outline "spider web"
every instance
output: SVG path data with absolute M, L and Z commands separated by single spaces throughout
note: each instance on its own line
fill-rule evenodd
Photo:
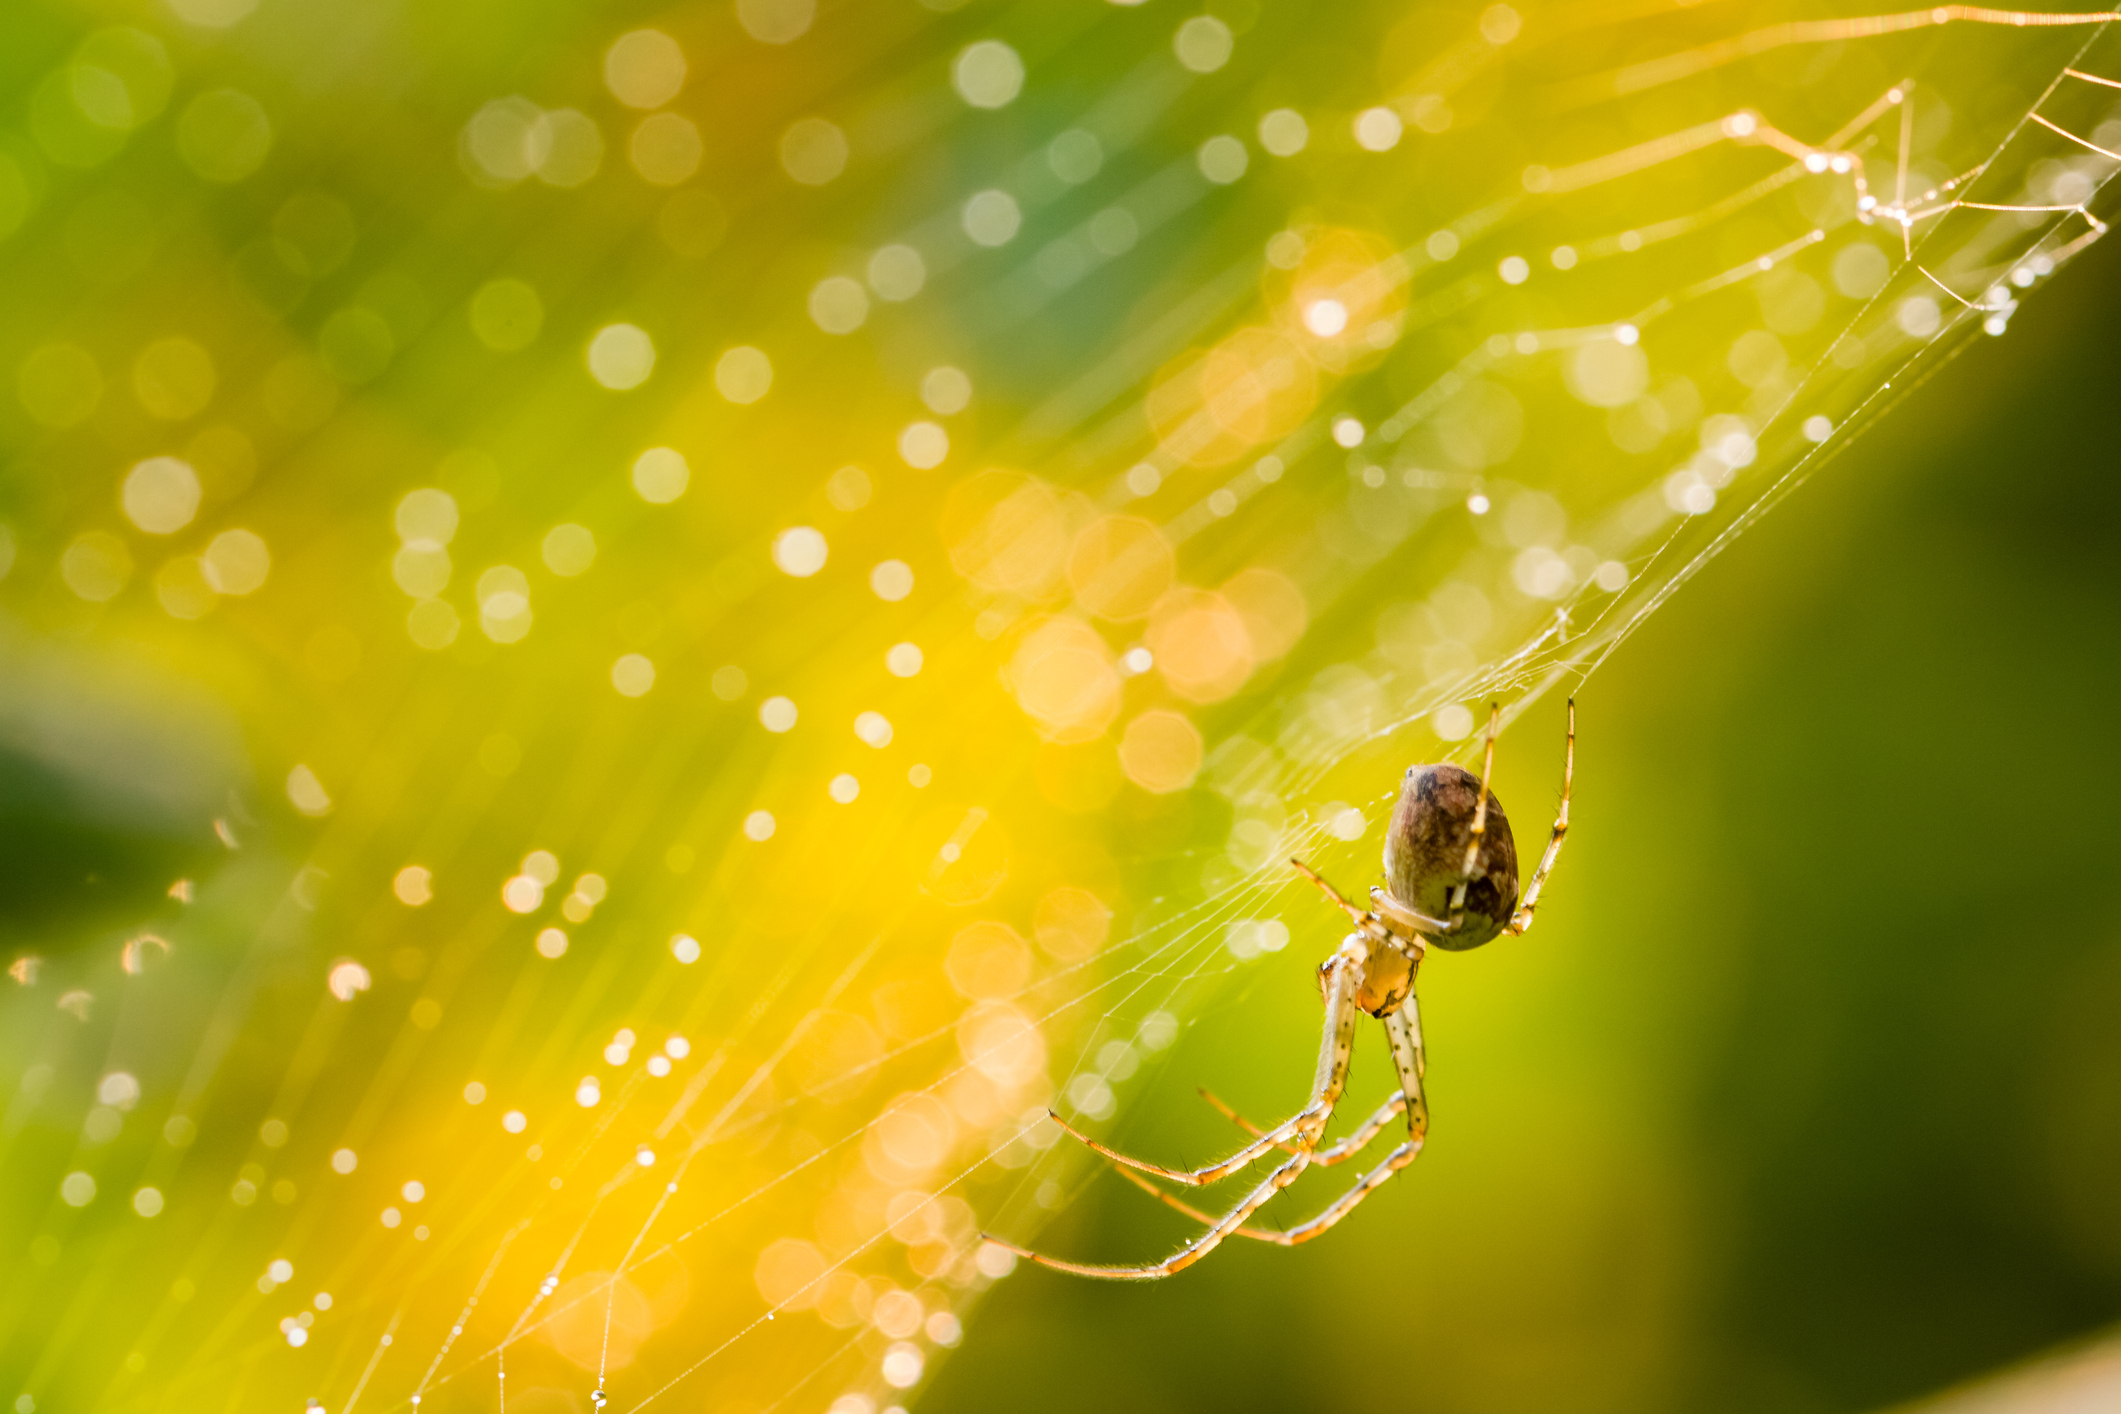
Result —
M 1086 12 L 1021 42 L 1034 94 L 1049 70 L 1097 96 L 1048 104 L 1000 146 L 968 108 L 935 118 L 940 73 L 854 65 L 831 103 L 920 129 L 880 165 L 927 206 L 848 224 L 924 253 L 928 286 L 888 335 L 884 372 L 830 352 L 780 357 L 775 387 L 846 380 L 849 434 L 807 433 L 791 412 L 746 428 L 679 397 L 647 425 L 594 427 L 584 446 L 704 427 L 740 462 L 802 435 L 880 467 L 860 485 L 942 524 L 943 556 L 860 521 L 853 491 L 715 485 L 729 529 L 705 595 L 691 544 L 600 492 L 494 514 L 587 520 L 629 561 L 610 571 L 696 634 L 700 672 L 659 649 L 651 728 L 613 716 L 605 622 L 556 610 L 520 648 L 489 627 L 338 732 L 337 812 L 320 833 L 223 814 L 235 859 L 174 924 L 170 966 L 122 960 L 180 997 L 133 1002 L 99 1054 L 54 1062 L 84 1093 L 123 1063 L 201 1137 L 102 1162 L 97 1184 L 172 1195 L 152 1236 L 68 1234 L 0 1307 L 8 1341 L 38 1336 L 19 1408 L 320 1402 L 324 1409 L 666 1407 L 698 1397 L 860 1414 L 908 1399 L 1010 1264 L 977 1230 L 1028 1240 L 1094 1169 L 1044 1114 L 1112 1121 L 1188 1025 L 1332 923 L 1288 890 L 1291 853 L 1359 886 L 1406 761 L 1472 758 L 1485 702 L 1511 723 L 1555 688 L 1581 695 L 1651 612 L 1947 357 L 1987 336 L 2106 229 L 2095 208 L 2121 158 L 2120 65 L 2100 16 L 2045 17 L 1961 7 L 1744 29 L 1711 7 L 1532 15 L 1492 8 L 1463 36 L 1348 33 L 1419 55 L 1396 88 L 1348 77 L 1291 99 L 1309 133 L 1294 153 L 1229 77 L 1272 67 L 1269 20 L 1199 76 L 1216 35 Z M 914 560 L 918 594 L 880 608 L 852 578 L 805 601 L 757 586 L 767 535 L 800 518 L 826 522 L 834 558 Z M 952 452 L 928 481 L 906 468 L 904 372 L 951 350 L 970 371 L 982 421 L 943 421 Z M 54 961 L 10 1002 L 55 1055 L 54 996 L 117 991 L 110 967 Z M 859 739 L 756 735 L 766 697 L 791 699 L 805 724 L 881 709 Z M 995 247 L 967 238 L 970 191 L 1011 190 L 1024 230 Z M 352 583 L 363 552 L 323 542 L 301 553 L 307 584 Z M 572 743 L 502 793 L 490 757 L 556 737 Z M 409 913 L 388 882 L 406 861 L 432 871 L 436 900 Z M 758 277 L 790 308 L 831 257 Z M 1058 134 L 1092 133 L 1103 165 L 1072 182 Z M 364 483 L 360 514 L 381 525 L 404 483 Z M 1077 73 L 1084 47 L 1127 60 L 1102 86 Z M 143 1265 L 158 1279 L 136 1309 L 107 1303 Z M 759 184 L 737 225 L 801 198 Z M 919 644 L 917 674 L 878 671 L 892 642 Z M 214 936 L 242 939 L 222 966 L 184 961 Z M 475 430 L 516 459 L 507 409 Z M 561 67 L 587 71 L 609 36 L 589 36 Z M 360 603 L 376 623 L 404 612 L 386 591 Z M 972 182 L 929 151 L 963 142 Z M 723 342 L 689 354 L 703 387 Z

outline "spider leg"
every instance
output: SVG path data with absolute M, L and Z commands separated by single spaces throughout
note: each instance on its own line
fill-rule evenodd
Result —
M 1204 1087 L 1197 1087 L 1202 1098 L 1220 1113 L 1256 1138 L 1266 1134 L 1263 1129 L 1240 1114 L 1232 1107 Z M 1294 1145 L 1284 1143 L 1276 1146 L 1284 1153 L 1298 1152 Z
M 1243 1227 L 1252 1213 L 1293 1182 L 1310 1163 L 1310 1153 L 1302 1150 L 1279 1165 L 1240 1202 L 1199 1237 L 1162 1261 L 1143 1265 L 1107 1266 L 1075 1263 L 1048 1257 L 987 1234 L 985 1239 L 1024 1258 L 1056 1270 L 1089 1277 L 1118 1280 L 1154 1280 L 1174 1274 L 1209 1254 L 1226 1238 Z
M 1379 1166 L 1368 1173 L 1358 1183 L 1316 1216 L 1277 1235 L 1277 1245 L 1294 1246 L 1320 1236 L 1344 1218 L 1365 1198 L 1419 1156 L 1423 1142 L 1415 1138 L 1395 1148 Z
M 1229 1158 L 1201 1168 L 1189 1170 L 1172 1169 L 1124 1155 L 1082 1133 L 1055 1114 L 1054 1120 L 1069 1134 L 1113 1162 L 1186 1186 L 1204 1186 L 1229 1176 L 1276 1148 L 1293 1140 L 1306 1155 L 1315 1146 L 1345 1086 L 1359 1010 L 1355 998 L 1363 980 L 1363 965 L 1359 951 L 1345 947 L 1325 962 L 1325 1016 L 1318 1065 L 1309 1102 L 1295 1116 L 1263 1132 Z
M 1346 913 L 1359 929 L 1368 921 L 1364 911 L 1343 895 L 1322 876 L 1302 860 L 1291 857 L 1289 862 L 1298 872 L 1317 886 L 1334 905 Z
M 1406 1094 L 1398 1093 L 1385 1102 L 1355 1130 L 1328 1147 L 1312 1151 L 1312 1165 L 1318 1167 L 1331 1167 L 1352 1158 L 1370 1143 L 1394 1117 L 1403 1112 L 1406 1104 Z M 1253 1135 L 1261 1135 L 1264 1131 L 1204 1088 L 1199 1092 L 1214 1108 Z M 1296 1152 L 1292 1145 L 1281 1145 L 1285 1152 Z M 1161 1194 L 1163 1190 L 1151 1189 Z
M 1403 1086 L 1400 1100 L 1405 1101 L 1410 1136 L 1417 1139 L 1426 1133 L 1428 1110 L 1422 1082 L 1425 1076 L 1425 1052 L 1417 997 L 1411 989 L 1398 1011 L 1384 1018 L 1394 1062 Z
M 1280 1245 L 1293 1246 L 1321 1235 L 1349 1214 L 1364 1199 L 1418 1157 L 1424 1145 L 1428 1120 L 1427 1106 L 1421 1092 L 1421 1074 L 1425 1067 L 1417 1005 L 1411 993 L 1401 1010 L 1386 1018 L 1386 1025 L 1404 1088 L 1415 1097 L 1408 1111 L 1408 1139 L 1392 1151 L 1375 1169 L 1313 1218 L 1286 1230 L 1274 1239 Z
M 1569 808 L 1573 774 L 1573 756 L 1575 740 L 1575 705 L 1572 697 L 1568 704 L 1568 722 L 1563 785 L 1558 814 L 1549 843 L 1522 896 L 1522 902 L 1504 931 L 1506 935 L 1521 935 L 1530 928 L 1542 889 L 1560 854 L 1569 826 Z
M 1204 1225 L 1212 1225 L 1217 1221 L 1215 1217 L 1158 1186 L 1148 1178 L 1126 1168 L 1116 1168 L 1116 1173 L 1181 1213 Z M 1232 1229 L 1232 1235 L 1273 1243 L 1283 1243 L 1284 1235 L 1278 1231 L 1242 1226 Z
M 1352 1156 L 1396 1114 L 1407 1110 L 1409 1137 L 1377 1167 L 1313 1219 L 1282 1231 L 1237 1226 L 1227 1233 L 1290 1248 L 1329 1230 L 1369 1194 L 1417 1157 L 1425 1141 L 1428 1113 L 1421 1085 L 1425 1061 L 1417 1003 L 1411 993 L 1401 1009 L 1385 1019 L 1394 1059 L 1405 1088 L 1368 1120 L 1362 1128 L 1331 1148 L 1311 1155 L 1311 1163 L 1323 1165 Z M 1134 1174 L 1124 1175 L 1177 1210 L 1202 1222 L 1213 1222 L 1208 1215 Z

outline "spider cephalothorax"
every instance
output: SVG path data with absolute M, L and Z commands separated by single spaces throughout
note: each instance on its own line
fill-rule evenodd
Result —
M 1508 927 L 1518 900 L 1517 853 L 1502 803 L 1491 793 L 1486 794 L 1485 819 L 1470 876 L 1463 867 L 1481 809 L 1483 779 L 1453 764 L 1409 767 L 1385 837 L 1383 854 L 1387 891 L 1398 901 L 1432 918 L 1449 918 L 1457 911 L 1456 888 L 1466 884 L 1462 923 L 1455 929 L 1426 934 L 1426 941 L 1446 950 L 1468 950 L 1491 940 Z
M 1169 1169 L 1118 1153 L 1061 1122 L 1063 1127 L 1165 1203 L 1209 1226 L 1204 1234 L 1164 1261 L 1135 1266 L 1097 1266 L 1061 1261 L 992 1237 L 1001 1246 L 1044 1265 L 1087 1276 L 1137 1280 L 1164 1277 L 1196 1262 L 1233 1234 L 1289 1247 L 1322 1234 L 1418 1155 L 1425 1141 L 1429 1113 L 1422 1085 L 1425 1055 L 1414 982 L 1428 945 L 1459 951 L 1530 929 L 1543 886 L 1566 838 L 1573 769 L 1574 704 L 1572 700 L 1560 806 L 1549 842 L 1519 901 L 1515 844 L 1502 808 L 1483 783 L 1491 772 L 1500 712 L 1491 713 L 1482 776 L 1448 764 L 1410 767 L 1387 833 L 1384 854 L 1387 885 L 1372 889 L 1370 910 L 1351 902 L 1299 859 L 1290 862 L 1349 916 L 1354 929 L 1317 970 L 1327 1015 L 1310 1100 L 1295 1116 L 1269 1129 L 1258 1128 L 1207 1096 L 1255 1137 L 1224 1161 L 1191 1170 Z M 1408 1135 L 1384 1161 L 1315 1217 L 1278 1232 L 1246 1226 L 1248 1218 L 1310 1166 L 1331 1167 L 1358 1155 L 1395 1117 L 1404 1114 Z M 1401 1090 L 1350 1134 L 1327 1146 L 1323 1135 L 1345 1088 L 1358 1018 L 1365 1013 L 1383 1021 Z M 1278 1150 L 1288 1156 L 1229 1212 L 1215 1218 L 1152 1183 L 1144 1174 L 1193 1188 L 1216 1182 Z

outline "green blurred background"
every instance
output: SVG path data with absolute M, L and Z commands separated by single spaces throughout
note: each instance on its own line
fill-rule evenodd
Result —
M 1010 1407 L 1867 1410 L 1909 1399 L 2110 1325 L 2121 1309 L 2121 943 L 2101 892 L 2118 753 L 2103 720 L 2117 606 L 2104 355 L 2121 288 L 2103 247 L 2067 261 L 2115 164 L 2022 117 L 2121 143 L 2105 90 L 2052 84 L 2064 63 L 2121 73 L 2098 31 L 1974 29 L 1787 48 L 1635 90 L 1615 70 L 1791 17 L 1783 9 L 1061 4 L 297 5 L 286 0 L 36 1 L 0 18 L 0 858 L 0 1393 L 16 1410 L 498 1408 L 522 1412 Z M 1528 853 L 1553 810 L 1568 687 L 1582 703 L 1575 832 L 1532 935 L 1428 966 L 1432 1146 L 1330 1237 L 1290 1253 L 1233 1243 L 1172 1282 L 1121 1288 L 1006 1264 L 981 1227 L 1081 1260 L 1142 1261 L 1184 1240 L 1186 1224 L 1056 1140 L 1045 1105 L 1150 1158 L 1203 1160 L 1234 1142 L 1196 1084 L 1265 1119 L 1301 1094 L 1318 1027 L 1313 969 L 1340 925 L 1279 863 L 1301 849 L 1352 893 L 1374 876 L 1379 822 L 1408 760 L 1469 757 L 1488 696 L 1510 706 L 1495 777 Z M 2062 211 L 1928 215 L 1916 262 L 1860 210 L 1840 155 L 1909 195 L 1987 162 L 1976 197 Z M 1723 123 L 1742 111 L 1819 142 L 1876 105 L 1812 171 Z M 1594 181 L 1580 163 L 1679 131 L 1707 134 L 1698 153 Z M 1681 565 L 1806 474 L 1810 482 L 1657 608 Z M 1387 1085 L 1376 1034 L 1357 1053 L 1355 1109 Z

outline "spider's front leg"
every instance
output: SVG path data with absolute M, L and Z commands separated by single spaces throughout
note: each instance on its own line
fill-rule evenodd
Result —
M 1054 1115 L 1065 1131 L 1113 1162 L 1187 1186 L 1204 1186 L 1231 1175 L 1276 1148 L 1288 1144 L 1303 1152 L 1315 1148 L 1345 1087 L 1356 1026 L 1361 1014 L 1355 1000 L 1364 980 L 1364 950 L 1361 934 L 1353 935 L 1320 967 L 1320 980 L 1325 999 L 1325 1018 L 1318 1061 L 1310 1097 L 1303 1109 L 1289 1119 L 1259 1133 L 1253 1141 L 1222 1161 L 1195 1170 L 1170 1169 L 1119 1153 L 1084 1134 Z
M 1132 1173 L 1127 1177 L 1171 1207 L 1211 1227 L 1208 1236 L 1217 1242 L 1231 1235 L 1287 1247 L 1305 1243 L 1331 1229 L 1368 1196 L 1418 1156 L 1425 1142 L 1429 1116 L 1423 1088 L 1425 1056 L 1417 1001 L 1411 991 L 1400 1007 L 1383 1018 L 1390 1042 L 1393 1059 L 1403 1090 L 1355 1134 L 1326 1150 L 1296 1151 L 1290 1163 L 1304 1162 L 1309 1166 L 1324 1165 L 1352 1155 L 1395 1114 L 1406 1113 L 1408 1137 L 1379 1165 L 1315 1217 L 1284 1230 L 1258 1229 L 1245 1224 L 1257 1203 L 1217 1219 Z M 1158 1269 L 1130 1269 L 1125 1276 L 1165 1275 Z M 1171 1261 L 1192 1260 L 1190 1246 Z M 1095 1275 L 1115 1275 L 1106 1269 L 1092 1269 Z
M 1407 1104 L 1408 1138 L 1362 1179 L 1313 1218 L 1266 1239 L 1291 1247 L 1326 1233 L 1372 1193 L 1418 1157 L 1424 1147 L 1429 1116 L 1422 1084 L 1425 1060 L 1418 1005 L 1411 991 L 1402 1006 L 1384 1019 Z

